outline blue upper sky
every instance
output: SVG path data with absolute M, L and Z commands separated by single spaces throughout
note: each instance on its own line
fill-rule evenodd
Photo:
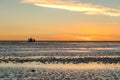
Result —
M 120 7 L 119 3 L 120 5 L 120 0 L 78 0 L 85 3 L 88 3 L 100 5 L 111 7 L 118 8 L 120 8 Z

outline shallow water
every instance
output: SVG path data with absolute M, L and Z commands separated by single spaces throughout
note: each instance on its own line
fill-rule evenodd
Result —
M 0 56 L 14 56 L 18 57 L 33 56 L 120 56 L 120 42 L 38 42 L 34 43 L 22 42 L 0 42 Z
M 37 42 L 33 43 L 23 42 L 17 41 L 19 42 L 0 42 L 0 80 L 120 80 L 120 42 L 44 42 Z

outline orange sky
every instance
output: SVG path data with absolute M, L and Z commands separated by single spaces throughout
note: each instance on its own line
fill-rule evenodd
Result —
M 120 34 L 119 30 L 120 30 L 119 26 L 116 26 L 116 28 L 112 27 L 114 26 L 114 24 L 110 25 L 112 24 L 101 25 L 103 24 L 99 24 L 95 23 L 97 24 L 88 23 L 78 24 L 80 23 L 76 24 L 77 23 L 69 25 L 64 26 L 60 25 L 58 27 L 54 26 L 50 27 L 46 27 L 42 28 L 42 31 L 40 26 L 39 28 L 39 26 L 35 28 L 33 27 L 30 28 L 29 26 L 26 31 L 26 26 L 25 29 L 21 30 L 19 29 L 18 31 L 16 28 L 16 31 L 12 30 L 6 30 L 9 34 L 0 35 L 2 41 L 3 40 L 25 40 L 30 37 L 33 37 L 38 40 L 74 40 L 91 41 L 95 41 L 95 40 L 99 41 L 104 40 L 102 41 L 106 40 L 110 40 L 111 41 L 116 40 L 120 40 L 120 38 L 118 34 Z M 80 27 L 80 26 L 84 26 L 85 27 Z

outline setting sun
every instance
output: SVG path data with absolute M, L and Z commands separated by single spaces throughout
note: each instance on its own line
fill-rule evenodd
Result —
M 79 37 L 75 37 L 79 40 L 86 41 L 92 41 L 92 38 L 88 37 L 83 37 L 85 36 L 81 37 L 83 36 Z

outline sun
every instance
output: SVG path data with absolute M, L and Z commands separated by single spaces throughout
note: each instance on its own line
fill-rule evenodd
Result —
M 90 37 L 83 36 L 80 36 L 76 37 L 77 39 L 85 41 L 92 41 L 92 38 Z

